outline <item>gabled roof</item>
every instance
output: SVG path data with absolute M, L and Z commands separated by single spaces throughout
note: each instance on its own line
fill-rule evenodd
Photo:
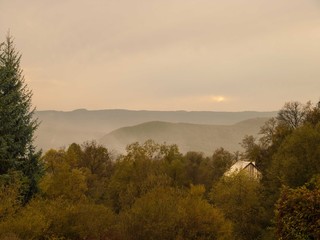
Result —
M 235 171 L 239 171 L 247 167 L 248 165 L 253 164 L 253 166 L 255 166 L 255 162 L 252 162 L 240 160 L 241 161 L 237 161 L 234 165 L 231 166 L 230 171 L 234 172 Z
M 231 175 L 232 173 L 239 172 L 244 169 L 248 167 L 249 165 L 253 165 L 256 168 L 255 162 L 253 162 L 240 160 L 238 161 L 233 165 L 231 167 L 225 174 L 227 176 Z

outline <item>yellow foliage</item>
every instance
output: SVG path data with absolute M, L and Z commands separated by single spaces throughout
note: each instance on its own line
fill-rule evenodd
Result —
M 31 240 L 42 239 L 62 240 L 63 239 L 107 239 L 108 236 L 111 235 L 115 225 L 114 215 L 111 210 L 101 205 L 86 203 L 75 203 L 58 198 L 53 200 L 34 199 L 24 208 L 16 214 L 2 222 L 0 222 L 0 236 L 12 237 Z

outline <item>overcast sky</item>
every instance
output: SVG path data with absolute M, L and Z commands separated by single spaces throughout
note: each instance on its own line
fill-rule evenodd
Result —
M 309 100 L 317 102 L 320 96 L 320 0 L 121 0 L 0 0 L 0 37 L 2 42 L 9 29 L 14 38 L 16 47 L 22 55 L 21 65 L 24 71 L 26 82 L 34 93 L 33 102 L 37 109 L 73 110 L 79 108 L 100 109 L 192 110 L 231 111 L 256 110 L 260 111 L 277 110 L 286 102 L 294 100 L 305 102 Z

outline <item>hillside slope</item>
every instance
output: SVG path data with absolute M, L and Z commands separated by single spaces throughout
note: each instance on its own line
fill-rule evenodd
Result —
M 241 150 L 240 143 L 245 135 L 252 135 L 257 136 L 260 128 L 268 118 L 256 118 L 254 119 L 246 120 L 233 125 L 211 125 L 182 123 L 172 123 L 155 121 L 145 123 L 130 127 L 125 127 L 111 132 L 100 139 L 100 142 L 110 149 L 113 149 L 120 153 L 124 152 L 126 146 L 131 143 L 136 142 L 143 142 L 149 139 L 152 139 L 159 143 L 165 142 L 169 144 L 174 143 L 178 145 L 181 152 L 194 151 L 200 151 L 207 155 L 211 155 L 216 148 L 223 147 L 232 152 Z
M 81 109 L 68 112 L 56 111 L 37 111 L 34 116 L 39 119 L 41 123 L 36 133 L 35 144 L 45 151 L 51 148 L 59 148 L 68 145 L 73 142 L 81 143 L 85 141 L 103 138 L 105 134 L 122 127 L 131 126 L 152 121 L 160 121 L 176 123 L 180 122 L 198 124 L 208 124 L 225 125 L 234 124 L 237 122 L 252 118 L 261 117 L 270 117 L 275 116 L 276 112 L 210 112 L 192 111 L 194 112 L 180 111 L 143 111 L 121 110 L 101 110 L 89 111 L 84 109 Z

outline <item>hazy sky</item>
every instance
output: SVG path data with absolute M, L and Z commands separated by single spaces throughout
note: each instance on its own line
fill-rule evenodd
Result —
M 159 110 L 209 110 L 213 111 L 278 110 L 286 101 L 297 100 L 303 102 L 320 100 L 320 0 L 125 0 L 0 0 L 0 40 L 3 41 L 9 29 L 15 40 L 16 48 L 23 54 L 22 65 L 26 81 L 34 93 L 33 102 L 39 110 L 49 109 L 70 110 L 79 108 L 96 109 L 117 108 Z

